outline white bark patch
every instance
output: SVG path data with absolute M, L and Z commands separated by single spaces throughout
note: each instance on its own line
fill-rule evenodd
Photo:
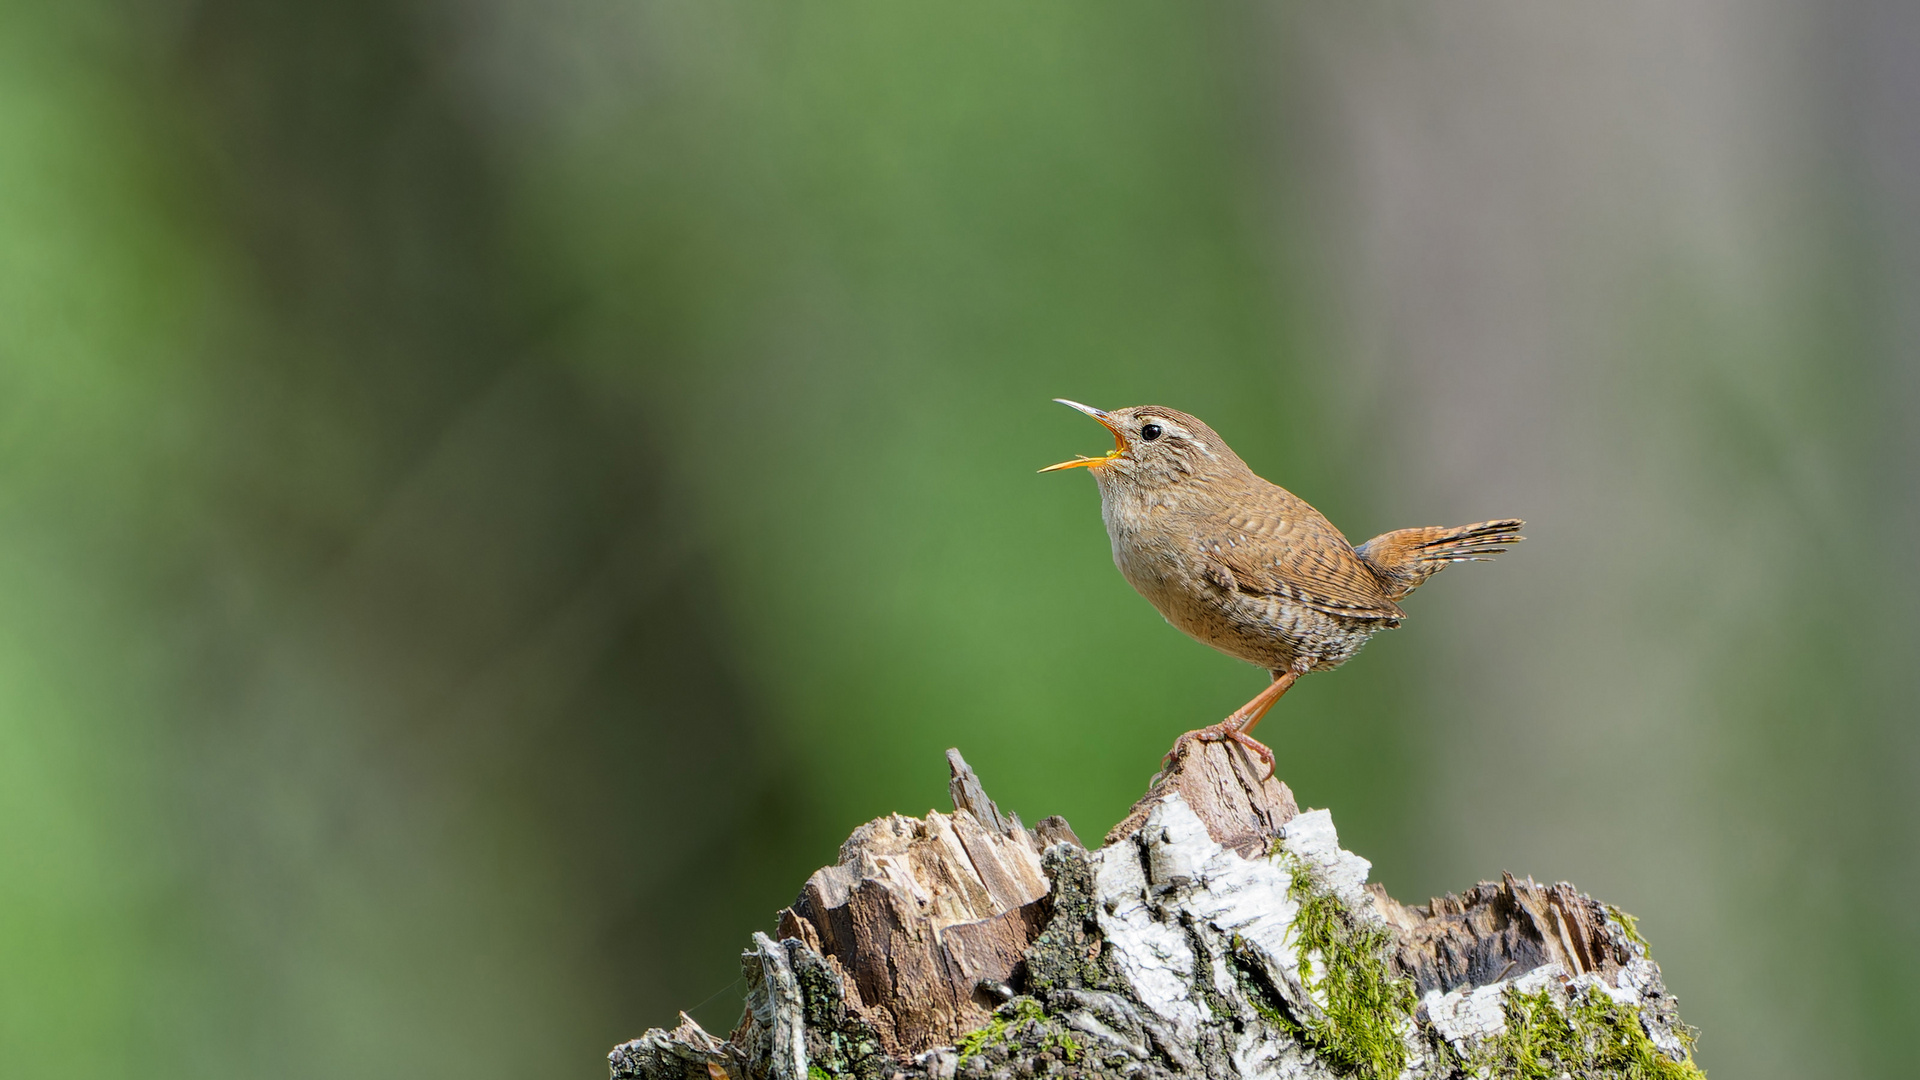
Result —
M 1165 797 L 1130 841 L 1094 853 L 1100 924 L 1116 963 L 1148 1007 L 1189 1035 L 1210 1016 L 1195 982 L 1203 976 L 1223 1000 L 1240 996 L 1235 981 L 1225 969 L 1196 973 L 1199 960 L 1176 913 L 1183 913 L 1211 934 L 1210 950 L 1218 958 L 1232 951 L 1262 967 L 1269 981 L 1299 1015 L 1322 1015 L 1323 1009 L 1302 984 L 1294 923 L 1300 906 L 1291 894 L 1292 873 L 1285 861 L 1272 857 L 1242 858 L 1212 840 L 1203 824 L 1177 793 Z M 1281 850 L 1303 861 L 1357 914 L 1372 916 L 1372 901 L 1363 888 L 1370 863 L 1341 849 L 1329 813 L 1318 809 L 1289 821 L 1280 841 Z M 1239 1039 L 1238 1056 L 1277 1060 L 1278 1043 L 1262 1054 L 1263 1036 Z
M 1239 1076 L 1261 1080 L 1323 1080 L 1333 1075 L 1316 1056 L 1292 1039 L 1278 1036 L 1263 1026 L 1250 1026 L 1239 1038 L 1232 1054 L 1232 1062 Z
M 1445 994 L 1433 989 L 1423 997 L 1423 1009 L 1436 1030 L 1461 1053 L 1470 1055 L 1487 1041 L 1503 1034 L 1507 1028 L 1503 1002 L 1508 989 L 1528 995 L 1547 989 L 1555 1006 L 1565 1011 L 1570 999 L 1582 998 L 1596 988 L 1618 1005 L 1646 1008 L 1652 1004 L 1650 998 L 1665 994 L 1656 965 L 1642 957 L 1620 969 L 1618 986 L 1595 974 L 1584 974 L 1569 978 L 1566 968 L 1557 963 L 1545 964 L 1517 977 L 1474 988 L 1460 988 Z M 1676 1059 L 1684 1056 L 1685 1048 L 1667 1027 L 1646 1023 L 1645 1029 L 1656 1048 Z
M 1354 915 L 1377 922 L 1372 896 L 1364 889 L 1371 867 L 1370 861 L 1341 848 L 1328 809 L 1307 810 L 1296 816 L 1281 828 L 1283 849 L 1299 858 L 1313 870 L 1317 877 Z
M 1162 911 L 1152 900 L 1137 846 L 1130 842 L 1094 852 L 1097 919 L 1116 966 L 1132 986 L 1142 1004 L 1173 1025 L 1182 1037 L 1190 1038 L 1205 1017 L 1204 1009 L 1192 998 L 1191 982 L 1195 959 L 1182 928 L 1161 922 Z
M 1460 988 L 1445 994 L 1430 990 L 1423 1001 L 1429 1019 L 1442 1037 L 1464 1053 L 1469 1053 L 1484 1040 L 1504 1033 L 1506 1026 L 1503 1004 L 1506 991 L 1510 988 L 1522 993 L 1534 993 L 1550 985 L 1558 987 L 1566 978 L 1566 970 L 1558 964 L 1550 963 L 1534 969 L 1521 976 L 1474 988 Z M 1555 1001 L 1564 1001 L 1563 993 Z

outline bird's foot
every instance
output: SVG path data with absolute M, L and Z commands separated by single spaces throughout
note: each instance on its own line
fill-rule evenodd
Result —
M 1267 773 L 1263 779 L 1273 778 L 1276 771 L 1275 757 L 1272 750 L 1243 731 L 1244 720 L 1236 714 L 1217 724 L 1184 733 L 1176 741 L 1173 747 L 1163 759 L 1162 770 L 1169 769 L 1189 741 L 1212 742 L 1233 742 L 1240 745 L 1267 767 Z

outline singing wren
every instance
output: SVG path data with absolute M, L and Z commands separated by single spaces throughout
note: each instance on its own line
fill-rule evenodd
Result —
M 1451 562 L 1484 561 L 1522 539 L 1517 518 L 1453 527 L 1422 527 L 1390 531 L 1355 547 L 1327 519 L 1302 499 L 1255 474 L 1211 428 L 1190 414 L 1157 405 L 1105 411 L 1063 399 L 1054 399 L 1097 420 L 1112 433 L 1116 447 L 1101 458 L 1079 457 L 1047 467 L 1040 472 L 1086 467 L 1096 480 L 1115 563 L 1127 581 L 1175 627 L 1204 644 L 1269 671 L 1272 684 L 1220 723 L 1181 735 L 1168 760 L 1190 739 L 1237 742 L 1259 757 L 1272 774 L 1274 755 L 1249 732 L 1301 674 L 1334 668 L 1352 658 L 1375 632 L 1398 627 L 1405 614 L 1396 603 Z

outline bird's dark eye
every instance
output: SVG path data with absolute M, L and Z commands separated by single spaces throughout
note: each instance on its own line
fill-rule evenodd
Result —
M 1153 441 L 1159 438 L 1163 432 L 1161 427 L 1156 424 L 1149 423 L 1141 428 L 1141 438 L 1145 441 Z

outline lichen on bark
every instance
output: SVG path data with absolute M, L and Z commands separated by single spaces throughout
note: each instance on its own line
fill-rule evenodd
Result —
M 843 981 L 822 956 L 797 941 L 785 943 L 800 995 L 806 1026 L 806 1043 L 810 1080 L 887 1080 L 896 1070 L 894 1060 L 883 1052 L 879 1032 L 847 1006 Z
M 1055 989 L 1107 989 L 1117 978 L 1106 955 L 1095 911 L 1094 880 L 1086 851 L 1074 845 L 1062 843 L 1049 848 L 1042 856 L 1042 868 L 1051 883 L 1049 918 L 1025 954 L 1024 971 L 1029 991 L 1042 994 Z

